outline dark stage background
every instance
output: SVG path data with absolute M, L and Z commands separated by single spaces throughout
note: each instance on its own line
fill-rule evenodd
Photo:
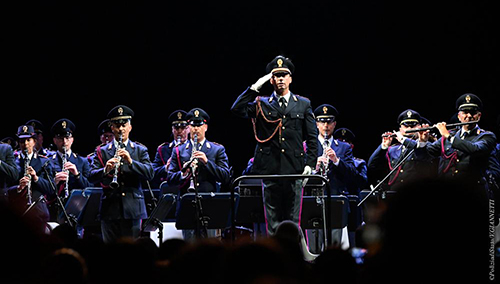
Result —
M 499 19 L 493 1 L 305 1 L 277 2 L 269 1 L 197 2 L 187 1 L 129 2 L 47 1 L 0 4 L 4 23 L 1 130 L 1 137 L 15 135 L 17 127 L 29 119 L 36 118 L 46 125 L 46 134 L 57 119 L 67 117 L 76 123 L 74 150 L 83 155 L 90 153 L 98 143 L 97 127 L 112 107 L 118 104 L 128 105 L 135 111 L 132 138 L 148 146 L 152 159 L 158 144 L 171 140 L 167 117 L 174 110 L 201 107 L 211 115 L 208 138 L 225 146 L 236 176 L 240 175 L 255 146 L 250 120 L 235 118 L 229 110 L 237 96 L 264 74 L 266 64 L 279 53 L 290 57 L 296 66 L 291 91 L 310 98 L 314 107 L 329 102 L 340 111 L 337 127 L 348 127 L 358 135 L 354 155 L 367 160 L 379 143 L 381 132 L 396 129 L 396 117 L 407 108 L 415 109 L 433 122 L 448 121 L 455 111 L 455 99 L 463 93 L 472 92 L 480 96 L 485 104 L 481 127 L 496 131 L 499 85 Z M 262 94 L 268 94 L 273 90 L 267 85 Z

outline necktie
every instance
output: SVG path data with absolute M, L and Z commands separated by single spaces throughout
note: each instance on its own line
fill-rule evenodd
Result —
M 465 139 L 468 135 L 468 132 L 466 132 L 464 131 L 461 135 L 461 139 Z
M 324 142 L 325 148 L 328 148 L 330 145 L 330 141 L 325 139 Z
M 286 108 L 286 101 L 284 97 L 281 97 L 279 100 L 282 110 L 285 110 Z

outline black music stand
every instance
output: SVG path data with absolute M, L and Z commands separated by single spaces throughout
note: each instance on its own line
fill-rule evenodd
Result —
M 263 196 L 240 196 L 239 198 L 238 211 L 235 217 L 236 217 L 235 222 L 239 224 L 252 223 L 265 223 L 265 218 L 263 200 Z
M 65 209 L 69 217 L 76 221 L 76 224 L 80 226 L 95 225 L 98 221 L 98 217 L 100 206 L 100 201 L 102 194 L 102 188 L 97 187 L 93 188 L 87 188 L 83 190 L 79 189 L 72 190 L 70 196 L 67 201 L 65 205 Z M 61 213 L 58 218 L 65 218 Z
M 198 193 L 203 207 L 203 212 L 204 216 L 200 216 L 206 224 L 206 229 L 223 229 L 231 225 L 231 193 Z M 182 196 L 180 200 L 180 205 L 178 209 L 178 213 L 176 219 L 176 229 L 188 230 L 186 229 L 192 230 L 197 228 L 201 220 L 196 220 L 195 195 L 194 193 L 187 193 Z M 235 207 L 237 208 L 239 200 L 239 194 L 235 193 L 234 194 Z
M 179 193 L 179 186 L 177 185 L 170 185 L 165 181 L 161 183 L 159 187 L 161 195 L 162 194 L 166 194 L 168 193 L 176 195 Z
M 323 229 L 323 211 L 321 204 L 318 204 L 316 200 L 317 196 L 304 196 L 302 203 L 301 224 L 301 228 L 306 229 Z M 331 205 L 330 216 L 326 216 L 331 220 L 331 229 L 340 229 L 346 226 L 348 221 L 349 201 L 347 197 L 343 195 L 332 195 L 330 199 Z M 329 201 L 326 201 L 327 197 L 324 197 L 326 204 Z
M 158 236 L 159 240 L 159 244 L 161 245 L 163 241 L 163 224 L 162 222 L 166 217 L 169 212 L 174 206 L 176 202 L 176 196 L 172 194 L 164 194 L 150 215 L 150 216 L 143 224 L 142 228 L 142 232 L 149 232 L 153 231 L 157 229 L 159 230 Z

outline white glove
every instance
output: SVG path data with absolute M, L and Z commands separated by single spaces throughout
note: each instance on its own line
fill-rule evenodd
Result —
M 272 76 L 272 73 L 269 73 L 262 77 L 257 80 L 250 88 L 252 90 L 259 92 L 260 88 L 267 82 L 269 81 Z
M 308 165 L 307 164 L 304 168 L 304 170 L 302 174 L 303 175 L 311 175 L 312 171 L 312 168 Z

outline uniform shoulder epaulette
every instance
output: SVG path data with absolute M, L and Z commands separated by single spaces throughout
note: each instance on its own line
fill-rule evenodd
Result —
M 105 146 L 107 143 L 102 143 L 98 145 L 95 147 L 95 151 L 96 150 L 101 147 Z
M 299 95 L 295 94 L 294 94 L 296 97 L 305 99 L 306 100 L 310 102 L 310 99 L 304 96 Z
M 273 96 L 258 96 L 255 98 L 255 102 L 261 101 L 265 101 L 269 100 L 267 101 L 272 102 L 273 98 Z
M 216 142 L 210 141 L 212 143 L 217 146 L 220 146 L 225 147 L 221 144 Z
M 147 148 L 145 145 L 137 141 L 134 141 L 134 143 L 140 146 Z
M 164 142 L 158 146 L 157 149 L 158 149 L 166 145 L 167 143 L 168 142 Z

